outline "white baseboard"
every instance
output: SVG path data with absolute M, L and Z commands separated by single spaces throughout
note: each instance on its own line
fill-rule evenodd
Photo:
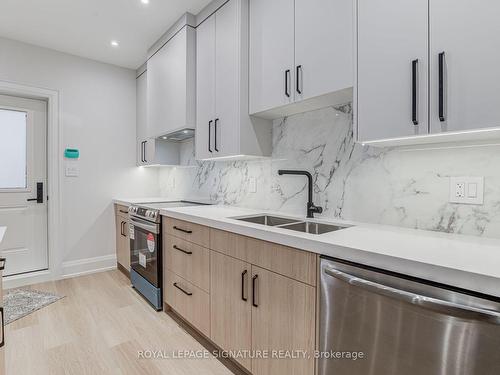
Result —
M 79 276 L 116 269 L 117 265 L 116 254 L 112 254 L 110 255 L 102 256 L 71 261 L 63 262 L 61 266 L 61 272 L 59 275 L 49 270 L 45 270 L 10 276 L 3 277 L 3 288 L 6 289 L 16 288 L 28 285 L 40 283 Z
M 20 287 L 33 284 L 41 283 L 53 280 L 54 276 L 49 270 L 44 270 L 33 272 L 9 276 L 4 276 L 2 281 L 4 290 L 14 288 Z
M 61 272 L 61 279 L 85 275 L 100 272 L 111 270 L 117 268 L 117 260 L 115 254 L 111 254 L 109 255 L 83 259 L 72 261 L 63 262 Z

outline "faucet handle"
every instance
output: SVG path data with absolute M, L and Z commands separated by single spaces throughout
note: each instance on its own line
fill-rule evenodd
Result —
M 312 208 L 313 209 L 315 213 L 321 214 L 323 212 L 323 208 L 321 206 L 317 206 L 313 205 Z

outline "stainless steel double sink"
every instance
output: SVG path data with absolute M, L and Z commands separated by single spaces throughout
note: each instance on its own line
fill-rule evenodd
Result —
M 258 224 L 275 227 L 292 230 L 305 233 L 316 234 L 318 235 L 343 229 L 349 226 L 322 223 L 310 221 L 303 221 L 296 219 L 276 216 L 264 215 L 255 215 L 237 218 L 234 219 L 238 220 Z

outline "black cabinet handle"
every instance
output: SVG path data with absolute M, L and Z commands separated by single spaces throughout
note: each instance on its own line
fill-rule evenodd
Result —
M 179 231 L 180 231 L 187 234 L 192 234 L 192 231 L 191 230 L 187 230 L 180 228 L 176 226 L 173 226 L 173 229 Z
M 418 78 L 418 59 L 416 59 L 412 61 L 412 121 L 415 126 L 419 124 L 418 117 L 418 83 L 419 85 Z
M 214 124 L 214 136 L 215 140 L 214 144 L 214 148 L 216 152 L 220 152 L 219 151 L 217 147 L 217 127 L 219 120 L 219 118 L 216 118 Z
M 296 90 L 298 94 L 302 94 L 302 65 L 298 65 L 296 68 Z
M 144 143 L 146 142 L 142 141 L 141 144 L 141 162 L 145 162 L 144 157 Z
M 210 120 L 208 123 L 208 150 L 211 154 L 213 152 L 211 148 L 211 125 L 213 121 L 214 120 Z
M 190 255 L 192 254 L 192 252 L 184 250 L 180 248 L 175 245 L 173 245 L 173 249 L 177 250 L 185 254 Z
M 144 162 L 148 163 L 146 162 L 148 162 L 147 157 L 146 150 L 147 152 L 147 141 L 148 143 L 147 139 L 145 142 L 144 140 Z
M 124 230 L 126 222 L 125 221 L 121 221 L 121 235 L 125 237 L 126 237 L 125 228 Z
M 173 286 L 180 290 L 185 294 L 189 296 L 193 295 L 192 294 L 191 292 L 188 292 L 182 288 L 176 283 L 173 283 Z
M 254 307 L 258 307 L 258 297 L 256 292 L 258 275 L 254 275 L 252 279 L 252 304 Z
M 125 214 L 128 214 L 128 211 L 120 210 L 118 211 Z
M 438 56 L 438 85 L 439 85 L 438 92 L 438 96 L 439 104 L 438 102 L 439 119 L 442 123 L 446 120 L 445 111 L 445 105 L 444 100 L 445 100 L 444 96 L 445 96 L 444 90 L 445 90 L 444 84 L 445 77 L 444 79 L 445 69 L 445 52 L 441 52 Z
M 43 203 L 43 184 L 42 182 L 38 182 L 37 185 L 37 194 L 36 198 L 32 198 L 26 200 L 28 201 L 36 201 L 38 205 L 39 204 Z
M 247 299 L 245 284 L 246 276 L 248 272 L 247 270 L 244 270 L 241 275 L 241 297 L 243 301 L 247 301 L 248 297 Z
M 0 307 L 1 325 L 2 334 L 1 335 L 0 347 L 2 347 L 5 345 L 5 341 L 4 328 L 5 330 L 4 321 L 4 308 L 2 307 Z
M 290 71 L 288 68 L 285 72 L 285 95 L 288 97 L 290 97 L 289 86 Z
M 3 271 L 5 267 L 6 258 L 2 257 L 0 259 L 0 271 Z

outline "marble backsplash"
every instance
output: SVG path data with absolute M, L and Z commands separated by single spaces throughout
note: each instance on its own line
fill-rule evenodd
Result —
M 182 167 L 160 169 L 159 178 L 162 195 L 177 195 L 209 198 L 219 203 L 261 209 L 279 210 L 284 213 L 304 215 L 307 198 L 307 180 L 299 176 L 278 176 L 277 169 L 306 169 L 314 175 L 314 202 L 324 207 L 324 213 L 318 216 L 423 229 L 500 238 L 500 144 L 469 146 L 423 147 L 419 149 L 379 149 L 355 144 L 353 138 L 351 105 L 344 105 L 296 115 L 273 121 L 273 151 L 270 159 L 224 162 L 195 162 L 193 142 L 187 142 L 182 145 Z M 484 205 L 460 205 L 449 203 L 449 176 L 485 176 Z M 257 189 L 255 193 L 249 191 L 251 177 L 257 180 Z

